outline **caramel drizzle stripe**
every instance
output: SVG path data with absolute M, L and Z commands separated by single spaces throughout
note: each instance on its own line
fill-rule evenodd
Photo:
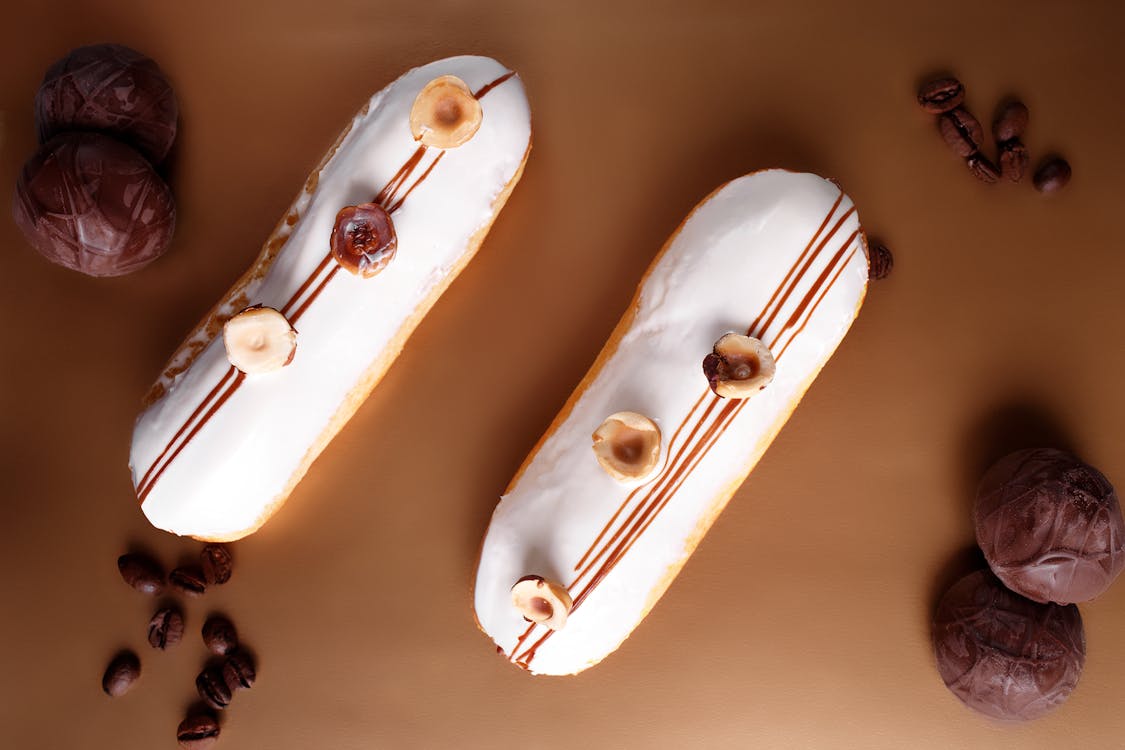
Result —
M 764 331 L 759 331 L 759 325 L 763 316 L 770 311 L 778 296 L 786 285 L 829 222 L 845 196 L 841 190 L 834 203 L 802 253 L 794 263 L 767 303 L 763 311 L 753 322 L 749 327 L 749 335 L 759 338 Z
M 167 467 L 201 428 L 233 394 L 245 379 L 245 375 L 232 366 L 173 436 L 138 484 L 138 497 L 141 505 L 157 481 Z M 309 288 L 332 260 L 332 256 L 329 252 L 308 278 L 300 285 L 281 310 L 292 324 L 306 311 L 335 275 L 340 266 L 333 268 L 321 282 L 316 286 L 308 297 L 290 316 L 286 313 Z M 376 196 L 374 202 L 385 205 L 392 200 L 420 163 L 427 149 L 425 145 L 419 146 Z M 232 372 L 239 372 L 234 380 L 213 406 L 204 413 L 202 418 L 159 469 L 155 468 L 218 392 Z M 394 202 L 388 213 L 392 213 L 399 208 L 414 189 L 425 180 L 444 154 L 444 149 L 425 171 L 403 195 Z M 479 89 L 474 95 L 478 100 L 514 76 L 515 71 L 509 71 Z
M 172 453 L 164 464 L 152 478 L 150 483 L 139 495 L 139 502 L 143 504 L 148 494 L 156 484 L 161 474 L 174 460 L 204 425 L 238 388 L 245 378 L 245 373 L 238 371 L 235 378 L 227 389 L 215 402 L 189 432 L 186 437 Z
M 597 537 L 573 568 L 579 572 L 589 556 L 595 550 L 602 539 L 634 497 L 644 488 L 638 487 L 632 491 L 620 505 L 608 522 L 604 525 Z M 686 419 L 681 421 L 673 435 L 669 445 L 674 445 L 682 430 L 687 426 L 692 416 L 705 400 L 708 393 L 704 393 L 692 407 Z M 571 588 L 575 584 L 572 582 L 567 588 Z
M 784 307 L 790 296 L 829 240 L 833 237 L 843 224 L 855 211 L 854 205 L 844 212 L 828 234 L 819 243 L 815 251 L 807 260 L 797 276 L 792 282 L 789 288 L 785 293 L 781 302 L 770 315 L 758 330 L 763 334 L 768 330 L 776 317 Z
M 586 567 L 568 588 L 573 587 L 593 566 L 647 502 L 647 507 L 592 579 L 575 598 L 571 611 L 575 610 L 612 570 L 644 533 L 707 454 L 718 438 L 745 405 L 745 401 L 727 402 L 715 421 L 705 432 L 684 463 L 676 465 L 698 430 L 699 425 L 692 431 L 664 476 L 653 486 L 651 492 L 634 511 L 603 549 Z M 858 228 L 844 242 L 771 344 L 771 348 L 775 347 L 782 337 L 802 316 L 808 310 L 803 322 L 778 354 L 778 360 L 790 344 L 806 326 L 817 308 L 855 253 L 854 248 L 843 263 L 836 267 L 844 253 L 858 234 Z M 520 655 L 518 650 L 535 626 L 534 622 L 518 640 L 512 652 L 512 660 L 527 669 L 538 648 L 555 631 L 549 631 Z M 837 223 L 828 237 L 820 243 L 814 256 L 805 264 L 766 325 L 767 328 L 829 239 L 834 235 L 848 215 L 854 212 L 854 206 Z M 839 197 L 810 243 L 810 247 L 829 221 L 840 201 Z M 713 397 L 711 405 L 702 418 L 705 422 L 711 410 L 721 399 Z M 611 525 L 621 510 L 620 508 L 607 526 Z M 793 267 L 801 265 L 802 254 Z M 777 298 L 776 291 L 767 306 Z M 688 417 L 696 410 L 694 406 Z
M 174 444 L 189 427 L 199 416 L 211 401 L 215 397 L 235 371 L 235 367 L 230 367 L 224 374 L 220 380 L 212 389 L 184 423 L 150 467 L 139 483 L 137 487 L 143 489 L 148 482 L 155 468 L 160 464 Z
M 776 303 L 781 307 L 786 303 L 793 289 L 800 279 L 799 274 L 791 286 L 789 283 L 832 218 L 843 199 L 844 195 L 841 190 L 834 203 L 798 258 L 793 264 L 750 328 L 751 336 L 763 317 L 767 314 Z M 579 571 L 579 575 L 568 589 L 576 583 L 586 571 L 581 568 L 624 509 L 644 487 L 639 487 L 629 494 L 576 565 L 574 570 Z M 654 485 L 650 485 L 649 489 L 655 489 L 680 461 L 683 451 L 690 442 L 698 429 L 698 424 L 681 448 L 668 463 L 665 473 Z M 676 439 L 699 407 L 710 393 L 706 390 L 677 428 L 669 444 L 670 448 L 676 444 Z M 779 302 L 778 297 L 788 284 L 788 290 Z M 714 405 L 713 403 L 701 419 L 706 419 Z M 612 544 L 616 536 L 606 544 Z

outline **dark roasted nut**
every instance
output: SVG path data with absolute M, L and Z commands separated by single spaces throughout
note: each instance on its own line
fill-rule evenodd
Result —
M 183 566 L 175 569 L 169 574 L 169 582 L 171 586 L 181 593 L 193 597 L 202 595 L 206 589 L 206 582 L 201 568 L 197 566 Z
M 1040 192 L 1047 194 L 1055 193 L 1065 187 L 1071 179 L 1071 168 L 1067 161 L 1058 157 L 1053 157 L 1044 162 L 1036 171 L 1033 180 L 1034 187 Z
M 232 557 L 228 548 L 221 544 L 207 544 L 201 552 L 201 564 L 207 586 L 226 584 L 231 579 L 232 569 Z
M 117 697 L 123 695 L 131 690 L 140 676 L 141 666 L 139 659 L 136 654 L 127 650 L 119 653 L 111 660 L 102 678 L 102 687 L 104 692 L 111 697 Z
M 872 243 L 868 246 L 869 254 L 869 280 L 880 280 L 886 278 L 890 273 L 893 268 L 894 261 L 892 253 L 887 247 L 880 243 Z
M 42 143 L 60 132 L 76 130 L 100 131 L 118 138 L 135 147 L 154 163 L 162 162 L 176 137 L 178 108 L 175 96 L 169 82 L 155 62 L 139 52 L 118 44 L 95 44 L 75 49 L 50 67 L 36 95 L 35 104 L 36 125 Z
M 206 704 L 212 708 L 219 710 L 225 709 L 230 703 L 232 699 L 232 692 L 225 681 L 223 667 L 217 666 L 209 666 L 200 673 L 196 680 L 196 687 L 200 696 Z
M 158 595 L 164 589 L 164 573 L 159 563 L 144 554 L 130 553 L 119 557 L 117 563 L 119 571 L 124 581 L 139 592 L 150 595 Z
M 12 204 L 13 217 L 28 242 L 46 259 L 58 265 L 95 277 L 116 276 L 134 272 L 160 257 L 169 248 L 175 227 L 175 203 L 170 188 L 136 150 L 103 134 L 69 132 L 57 136 L 42 146 L 25 164 L 18 178 Z
M 182 638 L 184 630 L 184 621 L 181 611 L 171 607 L 167 607 L 159 610 L 155 613 L 149 625 L 147 637 L 149 644 L 154 648 L 161 650 L 177 645 Z
M 918 93 L 918 102 L 925 111 L 934 114 L 940 114 L 955 108 L 961 104 L 964 98 L 964 88 L 960 81 L 954 78 L 942 78 L 923 84 Z
M 964 108 L 958 107 L 941 115 L 938 119 L 939 129 L 947 145 L 959 156 L 967 158 L 979 150 L 983 139 L 983 129 L 978 120 Z
M 378 204 L 369 203 L 344 208 L 337 215 L 330 239 L 331 253 L 338 263 L 351 273 L 367 278 L 374 276 L 386 267 L 394 257 L 397 249 L 397 238 L 392 220 L 386 210 Z
M 208 713 L 196 713 L 184 719 L 180 724 L 177 730 L 177 740 L 180 746 L 192 750 L 204 750 L 211 747 L 216 743 L 221 730 L 220 726 L 215 717 Z
M 1002 107 L 993 123 L 992 131 L 996 142 L 1001 143 L 1022 137 L 1026 129 L 1029 119 L 1029 113 L 1027 108 L 1022 102 L 1012 101 Z
M 236 650 L 228 656 L 222 667 L 222 673 L 227 687 L 232 691 L 251 688 L 256 680 L 256 670 L 253 661 L 245 651 Z
M 1001 176 L 1013 182 L 1019 182 L 1027 171 L 1029 160 L 1029 153 L 1027 147 L 1017 138 L 1000 143 L 999 157 Z
M 992 184 L 997 182 L 1000 177 L 1000 172 L 994 163 L 981 153 L 978 152 L 973 154 L 966 159 L 966 163 L 971 172 L 984 183 Z
M 238 645 L 238 639 L 235 627 L 227 618 L 215 615 L 208 618 L 202 629 L 202 636 L 205 646 L 212 652 L 218 655 L 227 655 L 236 649 Z

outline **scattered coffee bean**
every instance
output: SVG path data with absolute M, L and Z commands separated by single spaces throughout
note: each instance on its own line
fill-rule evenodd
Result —
M 954 78 L 942 78 L 923 84 L 918 93 L 918 101 L 924 111 L 934 114 L 940 114 L 958 107 L 964 99 L 964 88 L 960 81 Z
M 981 181 L 989 184 L 996 183 L 1000 177 L 1000 172 L 994 163 L 981 153 L 978 152 L 973 154 L 966 159 L 966 163 L 971 172 Z
M 206 583 L 202 569 L 197 566 L 183 566 L 173 570 L 169 576 L 169 583 L 181 593 L 193 597 L 202 595 L 206 589 Z
M 204 643 L 209 650 L 218 655 L 227 655 L 234 651 L 238 645 L 237 633 L 235 627 L 227 618 L 220 616 L 211 616 L 205 623 L 202 630 L 202 635 Z
M 1029 111 L 1023 103 L 1018 101 L 1011 101 L 1002 107 L 993 123 L 993 135 L 997 142 L 1001 143 L 1022 137 L 1026 129 L 1029 119 Z
M 938 119 L 940 132 L 949 147 L 959 156 L 966 158 L 978 151 L 982 143 L 983 135 L 983 128 L 977 119 L 964 108 L 959 107 L 941 115 Z
M 118 697 L 130 691 L 140 676 L 141 667 L 139 659 L 136 654 L 127 650 L 119 653 L 110 662 L 104 674 L 102 681 L 103 692 L 112 697 Z
M 1029 151 L 1019 138 L 1014 138 L 1000 143 L 999 157 L 1001 176 L 1013 182 L 1019 182 L 1026 172 L 1029 162 Z
M 243 651 L 234 651 L 227 658 L 223 665 L 222 670 L 226 686 L 232 691 L 251 688 L 256 680 L 256 670 L 253 662 L 247 653 Z
M 869 252 L 869 280 L 880 280 L 886 278 L 890 273 L 894 265 L 893 255 L 889 249 L 880 243 L 872 243 L 868 246 Z
M 230 704 L 232 697 L 232 690 L 227 684 L 224 677 L 224 667 L 216 666 L 209 666 L 200 673 L 196 680 L 196 685 L 199 695 L 208 706 L 218 710 L 224 709 Z
M 221 730 L 219 724 L 214 716 L 208 713 L 198 713 L 189 716 L 182 721 L 177 730 L 177 740 L 180 746 L 192 750 L 203 750 L 212 746 L 216 743 Z
M 182 638 L 184 630 L 184 620 L 181 612 L 175 608 L 167 607 L 157 611 L 150 622 L 148 630 L 148 642 L 154 648 L 161 650 L 177 645 Z
M 201 553 L 201 562 L 205 580 L 208 585 L 221 585 L 229 581 L 232 573 L 232 556 L 226 546 L 219 544 L 206 544 Z
M 1069 182 L 1072 174 L 1070 166 L 1067 161 L 1059 157 L 1052 157 L 1041 164 L 1034 174 L 1033 183 L 1035 187 L 1039 192 L 1047 194 L 1055 193 L 1065 187 Z
M 119 571 L 124 581 L 139 592 L 150 595 L 157 595 L 162 592 L 164 585 L 164 573 L 162 567 L 151 558 L 143 554 L 129 553 L 119 557 L 117 563 Z

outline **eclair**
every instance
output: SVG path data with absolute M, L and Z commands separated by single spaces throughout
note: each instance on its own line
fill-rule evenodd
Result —
M 251 266 L 178 347 L 144 401 L 133 432 L 130 461 L 134 486 L 144 514 L 157 528 L 210 541 L 232 541 L 255 531 L 282 505 L 311 464 L 374 388 L 425 314 L 473 256 L 522 173 L 531 145 L 530 111 L 522 82 L 513 71 L 487 57 L 465 56 L 441 60 L 410 71 L 367 101 L 313 172 Z
M 495 509 L 483 542 L 475 578 L 474 605 L 478 624 L 510 662 L 538 674 L 571 675 L 592 666 L 614 651 L 650 611 L 789 417 L 854 320 L 865 296 L 869 270 L 865 238 L 853 203 L 835 183 L 814 175 L 771 169 L 742 177 L 723 185 L 697 206 L 669 239 L 644 276 L 634 298 L 592 366 L 517 473 Z

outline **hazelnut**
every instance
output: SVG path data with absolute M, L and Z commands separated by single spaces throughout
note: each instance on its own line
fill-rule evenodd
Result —
M 713 353 L 703 359 L 703 370 L 712 390 L 721 397 L 736 399 L 748 398 L 766 387 L 773 379 L 776 367 L 772 353 L 759 339 L 734 333 L 728 333 L 720 338 L 714 345 Z
M 608 474 L 620 482 L 629 482 L 649 477 L 658 466 L 661 446 L 661 434 L 658 426 L 646 416 L 633 412 L 624 411 L 609 415 L 592 435 L 594 453 L 599 463 Z
M 564 626 L 572 606 L 572 600 L 565 587 L 541 577 L 532 575 L 521 578 L 511 589 L 513 604 L 526 620 L 543 625 L 552 630 L 559 630 Z
M 382 271 L 394 257 L 397 249 L 397 237 L 392 220 L 386 210 L 376 202 L 343 208 L 337 215 L 330 239 L 331 252 L 336 261 L 351 273 L 366 278 L 372 277 Z
M 425 145 L 445 149 L 458 147 L 472 138 L 479 128 L 482 118 L 481 106 L 465 82 L 456 76 L 444 75 L 429 82 L 418 95 L 413 104 L 410 115 L 410 127 L 415 140 Z
M 224 343 L 229 361 L 234 367 L 247 374 L 265 373 L 277 370 L 289 364 L 295 355 L 297 333 L 282 314 L 275 309 L 256 305 L 243 310 L 226 322 L 223 331 Z

